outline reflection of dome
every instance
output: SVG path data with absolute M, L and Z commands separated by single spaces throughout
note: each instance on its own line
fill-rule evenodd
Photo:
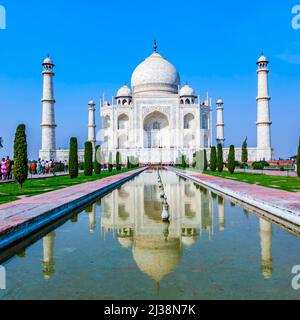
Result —
M 168 241 L 164 241 L 162 237 L 161 239 L 150 240 L 146 240 L 140 239 L 135 240 L 133 248 L 133 256 L 136 263 L 139 269 L 157 282 L 159 282 L 167 275 L 174 271 L 177 267 L 180 262 L 182 251 L 179 239 L 172 239 Z
M 133 241 L 131 237 L 118 237 L 118 241 L 123 248 L 128 249 L 132 246 L 132 243 Z
M 138 66 L 133 73 L 131 81 L 134 94 L 146 94 L 155 92 L 174 93 L 178 94 L 178 87 L 180 83 L 180 77 L 175 67 L 169 62 L 160 55 L 155 52 Z
M 126 85 L 125 85 L 119 89 L 117 93 L 117 98 L 122 97 L 131 97 L 132 95 L 131 89 Z
M 180 92 L 180 96 L 183 97 L 193 97 L 195 96 L 195 92 L 194 92 L 193 88 L 192 88 L 187 84 L 181 88 Z
M 182 236 L 182 242 L 185 246 L 190 247 L 195 244 L 197 240 L 196 237 L 192 236 Z

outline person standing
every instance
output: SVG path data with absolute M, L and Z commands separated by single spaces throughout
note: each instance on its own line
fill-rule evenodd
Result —
M 10 159 L 8 155 L 6 161 L 7 174 L 7 178 L 8 180 L 12 178 L 11 176 L 12 164 Z
M 7 163 L 4 157 L 3 159 L 2 157 L 1 166 L 2 179 L 5 180 L 7 179 Z

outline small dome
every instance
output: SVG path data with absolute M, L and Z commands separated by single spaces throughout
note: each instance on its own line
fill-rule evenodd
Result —
M 263 62 L 268 63 L 269 62 L 265 55 L 263 54 L 262 54 L 259 59 L 258 62 L 258 63 L 262 63 Z
M 89 102 L 89 105 L 95 105 L 95 103 L 93 99 L 92 98 Z
M 117 93 L 117 97 L 130 97 L 132 96 L 132 92 L 130 88 L 126 85 L 125 85 L 119 89 Z
M 223 104 L 223 101 L 220 97 L 217 102 L 217 104 Z
M 187 84 L 183 86 L 180 91 L 180 96 L 190 96 L 188 97 L 193 96 L 193 97 L 195 96 L 195 92 L 194 92 L 193 88 L 192 88 Z
M 155 52 L 138 66 L 133 73 L 131 81 L 132 87 L 135 94 L 142 95 L 146 95 L 156 93 L 167 93 L 178 94 L 178 86 L 180 83 L 180 78 L 179 74 L 174 66 L 160 55 L 156 52 Z
M 50 57 L 48 55 L 48 57 L 44 59 L 43 64 L 49 64 L 53 65 L 53 63 Z

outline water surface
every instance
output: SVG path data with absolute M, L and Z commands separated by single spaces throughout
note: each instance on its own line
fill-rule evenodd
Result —
M 300 292 L 292 289 L 291 284 L 293 276 L 291 270 L 294 265 L 300 265 L 300 241 L 298 237 L 248 211 L 213 193 L 167 171 L 161 173 L 170 207 L 171 221 L 169 225 L 161 221 L 162 203 L 156 172 L 147 171 L 73 216 L 58 227 L 49 228 L 45 236 L 26 248 L 18 249 L 18 254 L 1 264 L 7 268 L 7 290 L 0 291 L 0 299 L 300 299 Z

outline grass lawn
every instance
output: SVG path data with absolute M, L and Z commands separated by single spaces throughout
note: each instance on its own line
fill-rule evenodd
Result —
M 29 197 L 48 192 L 76 185 L 87 182 L 98 180 L 113 175 L 130 171 L 135 169 L 122 169 L 122 171 L 117 171 L 115 170 L 111 173 L 107 171 L 102 171 L 101 175 L 94 175 L 91 177 L 86 177 L 81 173 L 78 178 L 74 179 L 70 179 L 69 176 L 65 176 L 55 177 L 40 179 L 30 179 L 26 181 L 22 189 L 14 182 L 0 184 L 0 204 L 18 200 L 20 196 L 27 196 Z
M 221 173 L 217 172 L 206 171 L 204 173 L 209 175 L 216 176 L 237 181 L 246 182 L 244 183 L 254 184 L 265 187 L 292 192 L 300 192 L 300 179 L 295 177 L 271 176 L 263 174 L 248 173 L 238 172 L 233 174 L 233 175 L 225 171 Z

